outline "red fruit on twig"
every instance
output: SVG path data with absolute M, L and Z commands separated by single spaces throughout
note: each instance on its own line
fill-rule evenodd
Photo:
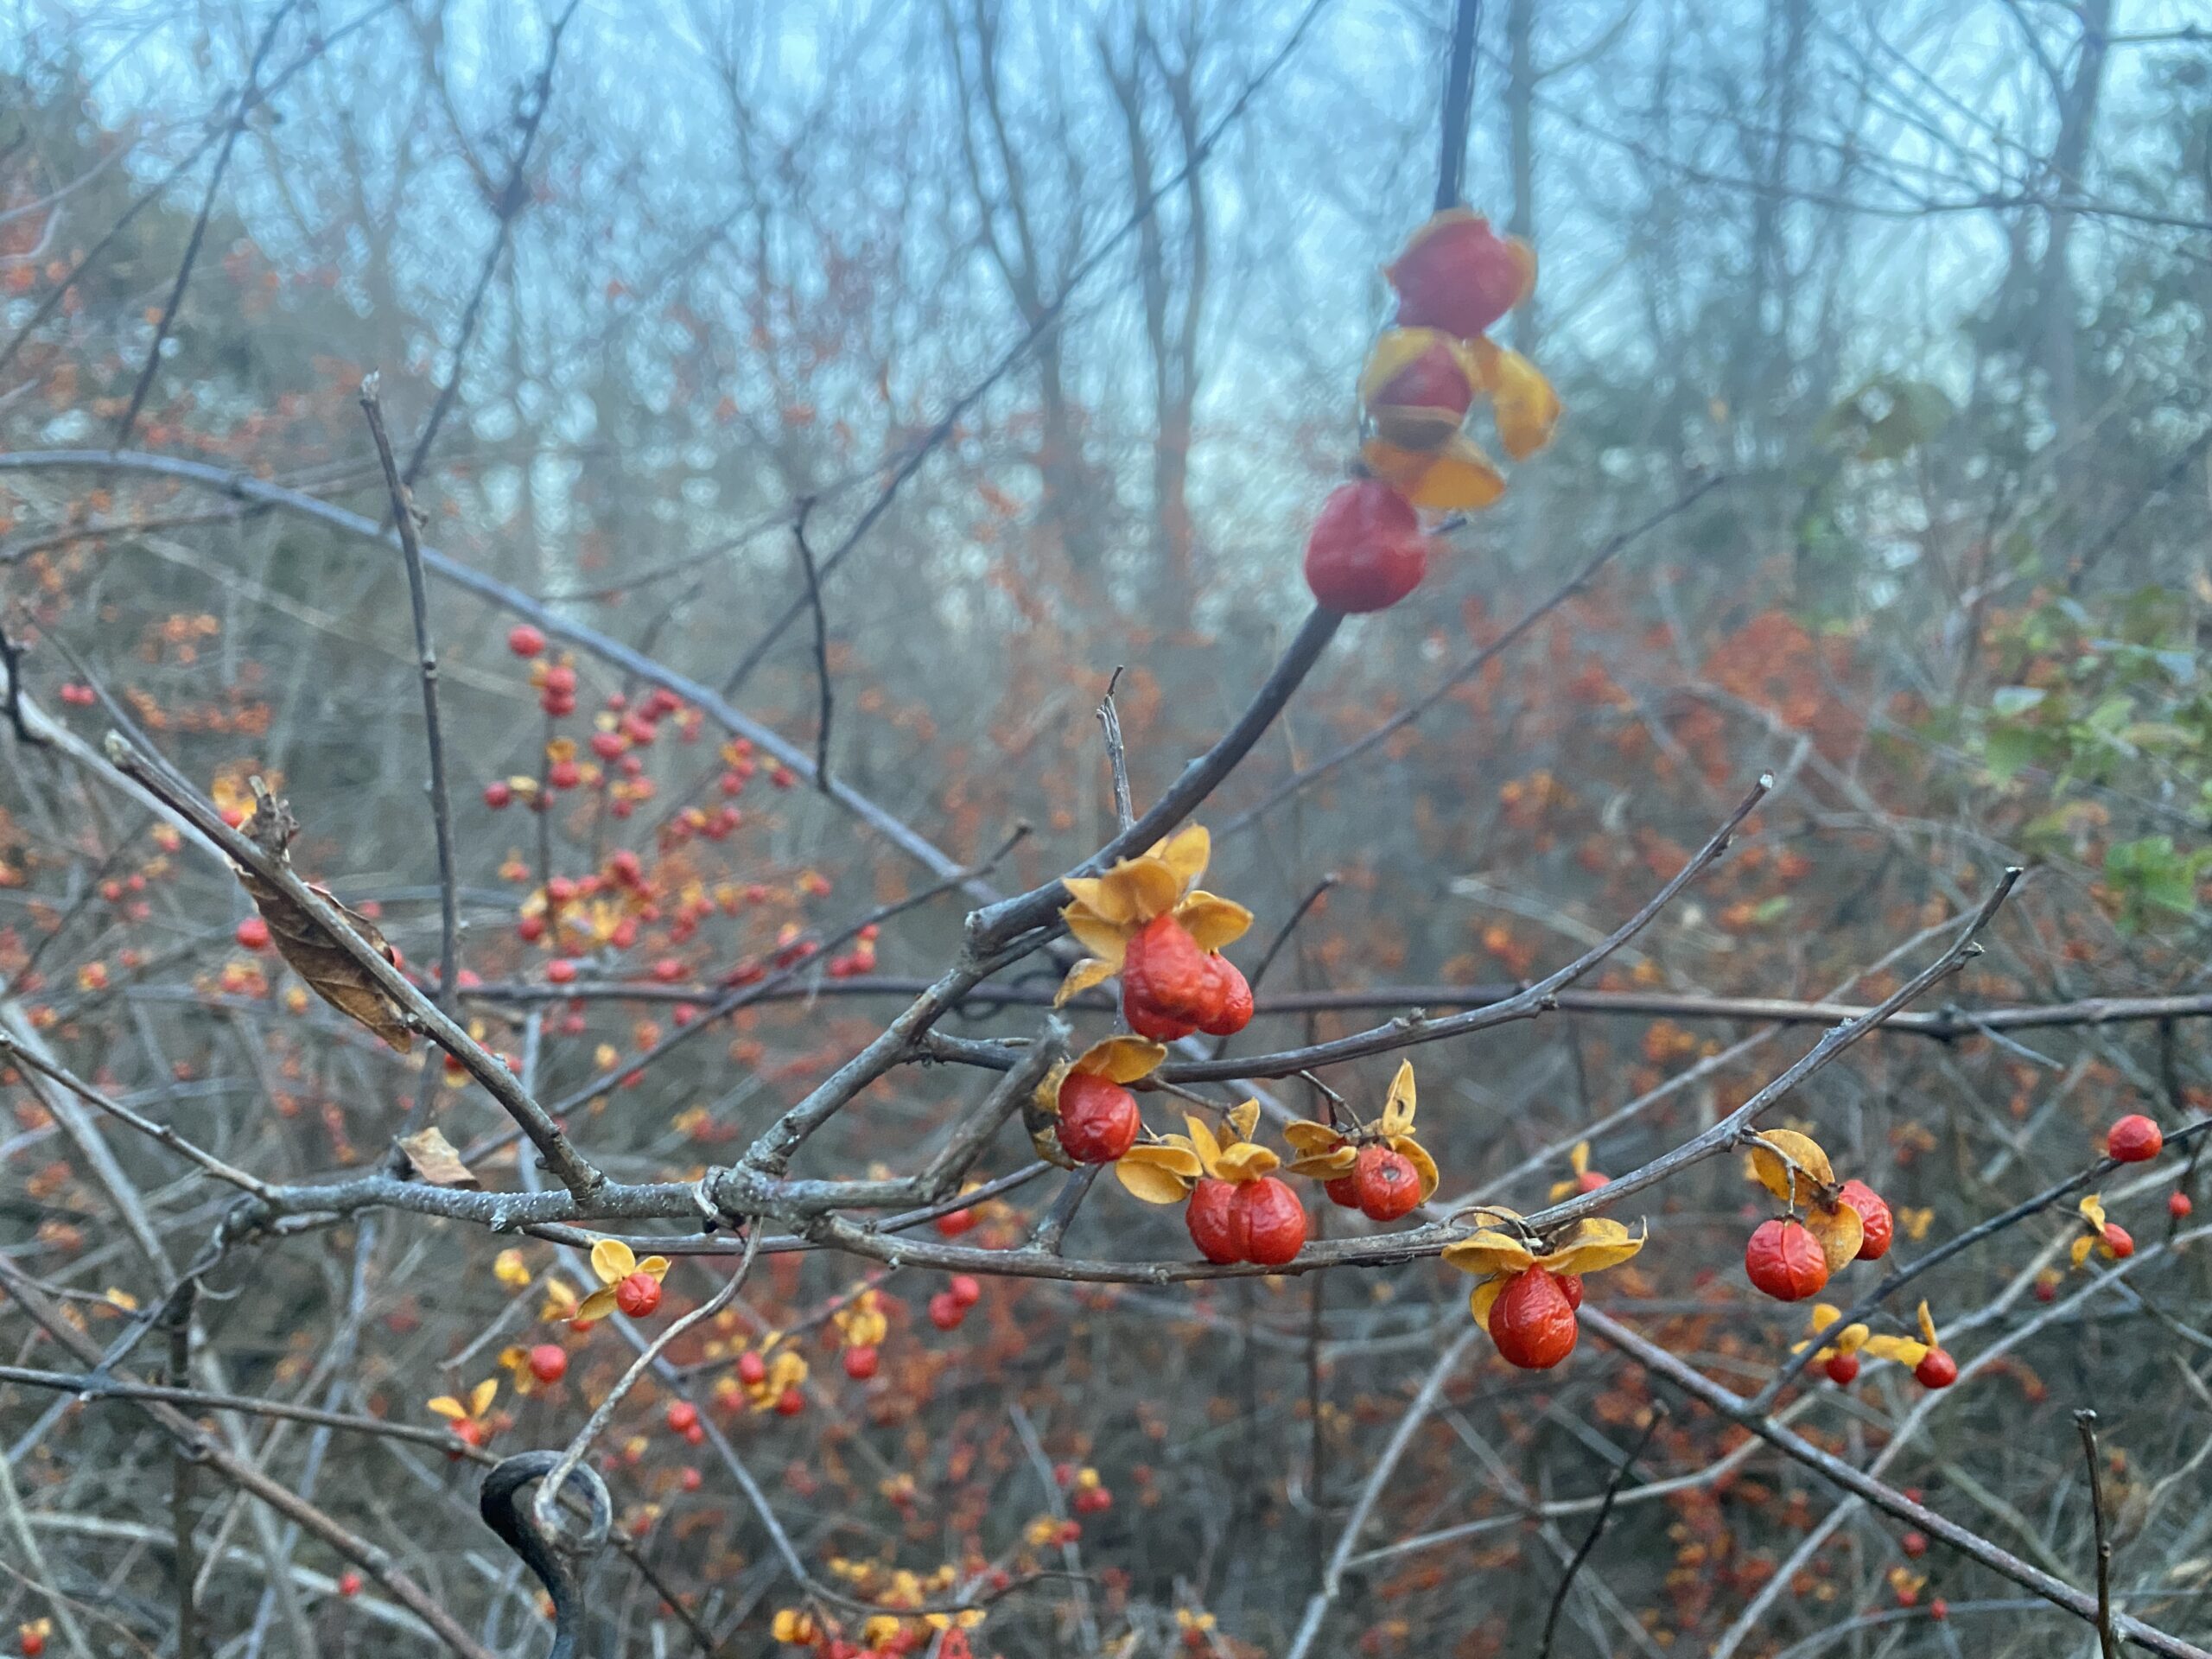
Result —
M 649 1316 L 658 1309 L 662 1297 L 661 1283 L 651 1274 L 644 1272 L 636 1272 L 621 1280 L 615 1287 L 615 1301 L 620 1311 L 629 1318 L 639 1319 Z
M 1357 1207 L 1372 1220 L 1383 1221 L 1397 1219 L 1418 1205 L 1421 1197 L 1421 1174 L 1411 1160 L 1388 1145 L 1370 1145 L 1361 1149 L 1353 1175 Z
M 529 1351 L 527 1361 L 531 1374 L 541 1382 L 550 1384 L 559 1382 L 565 1375 L 569 1362 L 565 1351 L 556 1344 L 543 1344 L 532 1347 Z
M 1245 1219 L 1233 1203 L 1237 1191 L 1232 1183 L 1210 1177 L 1198 1180 L 1185 1204 L 1185 1223 L 1192 1239 L 1205 1260 L 1217 1264 L 1233 1263 L 1245 1259 Z
M 1486 1324 L 1500 1355 L 1513 1365 L 1524 1370 L 1545 1370 L 1556 1365 L 1573 1350 L 1580 1335 L 1574 1307 L 1559 1279 L 1542 1268 L 1531 1268 L 1516 1274 L 1491 1304 Z
M 2164 1137 L 2158 1125 L 2148 1116 L 2133 1113 L 2116 1121 L 2107 1132 L 2106 1145 L 2107 1155 L 2121 1162 L 2146 1161 L 2156 1158 L 2163 1149 Z
M 1198 1028 L 1211 1035 L 1225 1037 L 1241 1032 L 1249 1022 L 1254 1012 L 1253 995 L 1244 975 L 1224 957 L 1217 955 L 1208 957 L 1214 999 L 1211 1009 L 1198 1022 Z
M 1931 1348 L 1915 1367 L 1915 1377 L 1925 1387 L 1934 1389 L 1948 1388 L 1956 1382 L 1960 1369 L 1952 1356 L 1941 1348 Z
M 1120 1157 L 1133 1146 L 1141 1128 L 1141 1114 L 1133 1093 L 1105 1077 L 1081 1071 L 1070 1071 L 1058 1089 L 1057 1134 L 1061 1149 L 1077 1164 L 1109 1164 Z
M 1430 327 L 1465 340 L 1478 336 L 1525 296 L 1535 277 L 1535 256 L 1516 238 L 1499 238 L 1484 217 L 1459 209 L 1440 213 L 1421 230 L 1385 275 L 1401 298 L 1396 321 L 1401 327 Z
M 1821 1245 L 1804 1226 L 1793 1219 L 1769 1219 L 1756 1230 L 1745 1247 L 1745 1269 L 1753 1285 L 1764 1294 L 1788 1303 L 1801 1300 L 1817 1294 L 1828 1281 L 1828 1268 Z
M 1307 1219 L 1301 1202 L 1289 1185 L 1277 1178 L 1268 1176 L 1238 1184 L 1232 1198 L 1232 1210 L 1240 1215 L 1236 1226 L 1243 1236 L 1243 1260 L 1262 1265 L 1281 1266 L 1293 1260 L 1301 1249 L 1306 1235 Z
M 1332 1203 L 1343 1208 L 1359 1209 L 1360 1205 L 1356 1171 L 1327 1181 L 1324 1185 L 1325 1193 Z
M 1839 1385 L 1847 1385 L 1855 1381 L 1860 1371 L 1861 1362 L 1856 1354 L 1838 1353 L 1831 1356 L 1825 1363 L 1826 1372 L 1830 1380 Z
M 1137 932 L 1127 944 L 1122 970 L 1125 1008 L 1138 1006 L 1155 1016 L 1194 1026 L 1214 1011 L 1218 998 L 1211 959 L 1179 920 L 1171 913 L 1157 917 Z
M 1855 1260 L 1877 1260 L 1887 1254 L 1894 1237 L 1894 1218 L 1885 1201 L 1863 1181 L 1853 1179 L 1844 1183 L 1838 1192 L 1838 1203 L 1858 1212 L 1862 1223 L 1862 1239 Z
M 1429 549 L 1414 508 L 1382 480 L 1363 479 L 1343 486 L 1332 493 L 1318 515 L 1306 550 L 1303 571 L 1316 601 L 1327 608 L 1354 614 L 1385 609 L 1412 592 L 1425 575 Z

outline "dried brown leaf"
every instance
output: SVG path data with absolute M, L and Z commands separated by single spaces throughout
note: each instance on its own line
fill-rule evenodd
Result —
M 397 1142 L 418 1179 L 435 1186 L 480 1191 L 481 1184 L 438 1128 L 432 1126 Z

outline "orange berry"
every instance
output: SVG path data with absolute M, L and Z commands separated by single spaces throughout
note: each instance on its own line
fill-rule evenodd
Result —
M 1854 1179 L 1844 1183 L 1837 1194 L 1839 1203 L 1857 1211 L 1862 1221 L 1862 1241 L 1855 1260 L 1877 1260 L 1887 1254 L 1894 1237 L 1894 1218 L 1885 1201 L 1864 1182 Z
M 1306 1239 L 1307 1219 L 1301 1203 L 1290 1185 L 1277 1178 L 1268 1176 L 1238 1184 L 1230 1205 L 1239 1217 L 1235 1227 L 1243 1236 L 1243 1260 L 1272 1267 L 1286 1264 L 1297 1255 Z
M 1807 1229 L 1793 1219 L 1770 1219 L 1760 1224 L 1748 1241 L 1745 1257 L 1747 1274 L 1755 1287 L 1781 1301 L 1796 1302 L 1818 1294 L 1830 1276 L 1822 1247 Z
M 1332 493 L 1315 520 L 1305 552 L 1304 572 L 1310 590 L 1321 607 L 1348 613 L 1376 612 L 1395 604 L 1417 587 L 1426 573 L 1429 549 L 1414 508 L 1385 481 L 1370 477 L 1343 485 Z
M 1500 1355 L 1516 1368 L 1544 1370 L 1558 1364 L 1572 1352 L 1580 1336 L 1575 1311 L 1557 1278 L 1542 1268 L 1531 1268 L 1516 1274 L 1492 1302 L 1486 1324 Z
M 1418 1205 L 1421 1197 L 1421 1176 L 1412 1160 L 1388 1145 L 1371 1145 L 1361 1150 L 1353 1176 L 1358 1209 L 1371 1219 L 1384 1222 L 1399 1218 Z
M 2156 1158 L 2164 1147 L 2164 1133 L 2151 1117 L 2133 1113 L 2116 1121 L 2107 1132 L 2106 1148 L 2107 1155 L 2121 1162 L 2146 1161 Z
M 636 1272 L 621 1280 L 615 1287 L 615 1299 L 618 1308 L 628 1318 L 639 1319 L 649 1316 L 658 1309 L 662 1298 L 661 1283 L 650 1274 Z
M 1214 1013 L 1218 998 L 1211 959 L 1178 918 L 1170 914 L 1155 918 L 1127 943 L 1122 974 L 1124 1005 L 1134 1005 L 1160 1019 L 1194 1026 Z
M 1224 957 L 1217 955 L 1208 957 L 1214 999 L 1212 1008 L 1199 1020 L 1198 1028 L 1210 1035 L 1228 1036 L 1241 1031 L 1250 1022 L 1254 1009 L 1252 992 L 1244 975 Z
M 1142 1124 L 1135 1096 L 1127 1089 L 1104 1077 L 1081 1071 L 1070 1071 L 1058 1089 L 1057 1135 L 1062 1150 L 1077 1164 L 1111 1163 L 1130 1149 Z
M 1198 1181 L 1185 1205 L 1186 1228 L 1202 1255 L 1210 1262 L 1225 1264 L 1243 1261 L 1247 1240 L 1244 1230 L 1245 1219 L 1235 1206 L 1236 1187 L 1229 1182 L 1211 1177 Z

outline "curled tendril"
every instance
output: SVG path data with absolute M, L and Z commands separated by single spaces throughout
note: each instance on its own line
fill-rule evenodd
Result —
M 578 1649 L 584 1611 L 575 1564 L 605 1546 L 612 1527 L 612 1501 L 603 1480 L 588 1465 L 579 1464 L 567 1477 L 567 1487 L 583 1499 L 586 1514 L 580 1519 L 563 1507 L 561 1531 L 550 1537 L 541 1530 L 521 1497 L 523 1489 L 550 1473 L 561 1459 L 560 1452 L 535 1451 L 511 1456 L 496 1465 L 486 1476 L 480 1491 L 480 1512 L 484 1521 L 541 1580 L 554 1605 L 555 1637 L 546 1659 L 572 1659 Z

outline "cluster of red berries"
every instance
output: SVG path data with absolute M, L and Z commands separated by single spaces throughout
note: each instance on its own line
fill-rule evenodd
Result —
M 665 1422 L 671 1432 L 680 1435 L 689 1443 L 696 1446 L 705 1441 L 706 1432 L 696 1408 L 690 1402 L 679 1399 L 670 1403 L 665 1414 Z
M 1286 1265 L 1297 1255 L 1306 1236 L 1307 1218 L 1300 1200 L 1288 1184 L 1271 1175 L 1234 1182 L 1213 1177 L 1201 1178 L 1192 1190 L 1185 1211 L 1187 1230 L 1205 1261 L 1217 1264 L 1248 1262 L 1268 1266 Z
M 931 1294 L 926 1306 L 927 1317 L 938 1329 L 946 1331 L 956 1329 L 964 1321 L 968 1313 L 981 1299 L 982 1288 L 978 1281 L 970 1274 L 953 1274 L 945 1290 Z
M 90 707 L 98 702 L 97 694 L 90 685 L 79 683 L 66 683 L 60 688 L 59 696 L 65 706 Z
M 1243 1031 L 1253 1015 L 1253 996 L 1246 978 L 1225 957 L 1203 949 L 1175 914 L 1155 917 L 1128 941 L 1121 971 L 1122 1008 L 1131 1029 L 1152 1041 L 1173 1042 L 1199 1031 L 1218 1037 Z
M 759 1350 L 749 1350 L 739 1357 L 734 1369 L 737 1379 L 746 1389 L 758 1389 L 767 1381 L 769 1371 L 767 1359 Z M 798 1386 L 788 1386 L 776 1399 L 773 1408 L 779 1414 L 789 1417 L 802 1414 L 805 1407 L 805 1396 Z

